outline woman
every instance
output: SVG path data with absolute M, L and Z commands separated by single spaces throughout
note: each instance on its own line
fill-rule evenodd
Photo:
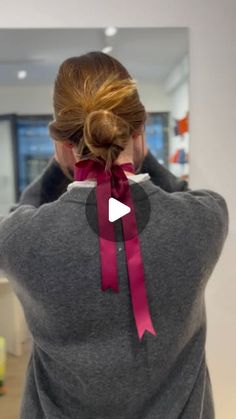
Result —
M 210 419 L 215 418 L 211 385 L 205 354 L 206 322 L 204 294 L 207 283 L 222 251 L 228 231 L 228 210 L 224 198 L 216 192 L 205 190 L 171 192 L 153 184 L 148 174 L 134 174 L 134 168 L 142 161 L 143 135 L 146 113 L 138 94 L 136 86 L 128 72 L 116 59 L 99 52 L 93 52 L 66 60 L 59 69 L 54 88 L 54 120 L 50 126 L 50 132 L 57 145 L 56 159 L 64 172 L 70 176 L 74 168 L 74 180 L 60 197 L 57 188 L 63 189 L 63 175 L 55 186 L 54 202 L 48 196 L 30 201 L 29 189 L 22 200 L 22 205 L 0 223 L 0 267 L 6 271 L 22 304 L 27 322 L 33 338 L 33 348 L 26 375 L 25 387 L 21 407 L 20 419 L 93 419 Z M 108 202 L 111 196 L 130 206 L 131 211 L 118 222 L 123 231 L 124 240 L 117 243 L 113 226 L 107 219 Z M 95 208 L 94 219 L 97 223 L 98 234 L 91 228 L 86 217 L 91 208 Z M 149 209 L 149 221 L 141 232 L 139 225 Z M 34 186 L 35 190 L 50 179 L 48 172 Z M 95 189 L 95 202 L 87 201 Z M 141 200 L 137 184 L 145 193 Z M 108 229 L 112 236 L 107 237 Z

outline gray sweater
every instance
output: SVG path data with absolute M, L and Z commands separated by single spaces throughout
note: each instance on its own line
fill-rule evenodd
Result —
M 64 193 L 52 202 L 44 203 L 38 199 L 43 183 L 50 186 L 50 176 L 57 165 L 54 161 L 43 175 L 27 190 L 22 198 L 21 205 L 0 223 L 0 268 L 5 270 L 17 295 L 20 299 L 33 340 L 33 348 L 26 374 L 20 417 L 22 419 L 214 419 L 212 389 L 205 355 L 206 317 L 204 296 L 206 285 L 219 258 L 228 232 L 228 210 L 224 198 L 216 192 L 202 189 L 191 191 L 165 170 L 165 185 L 173 185 L 166 191 L 149 180 L 141 182 L 150 202 L 151 212 L 149 222 L 140 236 L 140 240 L 145 272 L 145 283 L 152 321 L 158 335 L 154 336 L 146 331 L 141 343 L 138 338 L 131 304 L 123 244 L 118 243 L 121 250 L 117 252 L 119 273 L 119 293 L 101 290 L 99 247 L 98 237 L 88 225 L 85 214 L 85 203 L 91 188 L 74 188 Z M 155 163 L 149 155 L 153 171 L 157 178 L 160 165 Z M 133 194 L 135 208 L 140 211 L 143 203 Z

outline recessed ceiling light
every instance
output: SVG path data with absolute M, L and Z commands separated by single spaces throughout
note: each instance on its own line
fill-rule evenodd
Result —
M 21 71 L 18 71 L 17 75 L 18 79 L 25 79 L 27 75 L 27 71 L 23 70 L 19 70 Z
M 107 54 L 112 51 L 113 47 L 111 46 L 107 46 L 103 48 L 102 51 L 102 52 Z
M 117 28 L 113 26 L 110 26 L 106 28 L 105 31 L 105 35 L 108 36 L 114 36 L 117 32 Z

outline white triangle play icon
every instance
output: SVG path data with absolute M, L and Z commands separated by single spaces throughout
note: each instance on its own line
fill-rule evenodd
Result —
M 108 213 L 109 221 L 112 222 L 113 222 L 127 214 L 131 211 L 131 208 L 124 204 L 114 198 L 109 198 L 109 204 Z

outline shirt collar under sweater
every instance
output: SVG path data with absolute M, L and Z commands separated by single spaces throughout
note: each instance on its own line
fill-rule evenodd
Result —
M 68 185 L 67 189 L 68 191 L 75 187 L 92 187 L 96 186 L 96 180 L 85 180 L 83 181 L 74 181 Z M 127 176 L 129 180 L 139 183 L 140 182 L 145 181 L 150 179 L 150 177 L 148 173 L 141 173 L 139 174 L 133 175 L 129 175 Z

